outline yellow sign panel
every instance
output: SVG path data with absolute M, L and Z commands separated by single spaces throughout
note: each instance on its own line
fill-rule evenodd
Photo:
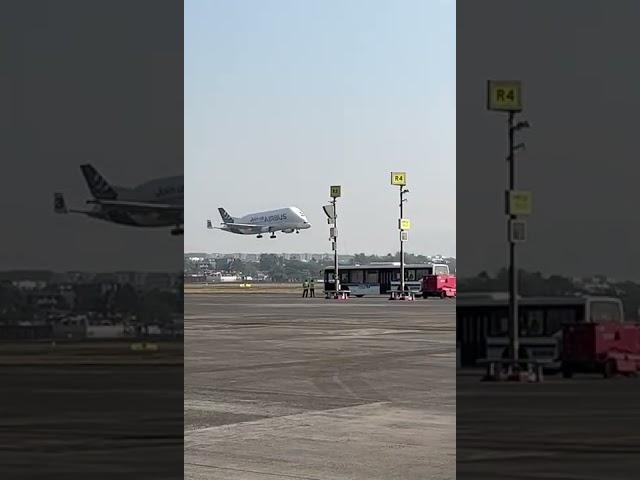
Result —
M 399 220 L 400 231 L 401 230 L 410 230 L 411 226 L 411 222 L 410 219 L 406 218 L 403 218 Z
M 487 105 L 488 110 L 507 111 L 522 111 L 522 94 L 521 83 L 518 81 L 488 81 Z
M 331 186 L 330 189 L 330 196 L 333 198 L 337 198 L 341 196 L 341 186 L 337 185 L 339 186 Z
M 391 184 L 394 185 L 401 186 L 405 186 L 406 184 L 406 172 L 391 172 Z
M 532 193 L 527 191 L 508 191 L 508 214 L 513 215 L 531 215 L 532 211 Z

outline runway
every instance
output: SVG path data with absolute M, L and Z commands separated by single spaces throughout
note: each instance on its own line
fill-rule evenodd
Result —
M 550 479 L 583 480 L 626 480 L 640 476 L 640 378 L 617 378 L 605 380 L 601 375 L 577 375 L 572 379 L 564 379 L 560 376 L 547 376 L 543 384 L 480 382 L 482 371 L 464 370 L 457 373 L 457 480 L 546 480 Z
M 52 478 L 106 480 L 117 478 L 132 478 L 148 480 L 182 479 L 183 434 L 181 408 L 183 402 L 182 365 L 134 365 L 130 364 L 112 365 L 69 364 L 65 365 L 0 365 L 0 378 L 2 382 L 2 394 L 0 398 L 0 462 L 3 479 L 22 480 L 35 480 Z
M 304 299 L 291 295 L 198 294 L 185 296 L 185 478 L 196 479 L 387 479 L 455 479 L 455 303 L 448 300 L 418 300 L 414 302 L 391 302 L 381 297 L 346 300 Z

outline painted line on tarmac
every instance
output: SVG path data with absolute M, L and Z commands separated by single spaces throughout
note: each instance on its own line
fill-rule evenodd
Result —
M 184 464 L 189 466 L 209 468 L 213 469 L 222 470 L 260 475 L 282 478 L 289 478 L 301 480 L 323 480 L 316 477 L 301 476 L 288 474 L 278 473 L 271 473 L 253 470 L 228 467 L 224 467 L 215 465 L 198 463 L 190 462 L 185 461 Z

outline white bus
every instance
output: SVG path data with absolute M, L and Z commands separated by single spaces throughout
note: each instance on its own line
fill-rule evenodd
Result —
M 339 266 L 340 284 L 342 289 L 348 291 L 350 295 L 361 297 L 365 295 L 375 295 L 386 294 L 393 290 L 399 290 L 400 284 L 400 262 L 388 262 L 386 263 L 374 263 L 366 265 L 344 266 Z M 405 287 L 420 295 L 422 286 L 421 280 L 425 275 L 436 274 L 449 274 L 449 267 L 445 264 L 405 264 Z M 327 267 L 324 271 L 324 284 L 325 292 L 335 292 L 335 267 Z
M 610 297 L 578 296 L 574 297 L 524 297 L 519 299 L 519 357 L 548 362 L 548 369 L 558 370 L 561 365 L 562 330 L 565 324 L 591 322 L 624 322 L 624 313 L 622 303 L 619 299 Z M 474 366 L 479 359 L 499 360 L 508 356 L 509 346 L 509 325 L 508 298 L 504 296 L 467 297 L 460 295 L 456 302 L 458 361 L 460 366 Z

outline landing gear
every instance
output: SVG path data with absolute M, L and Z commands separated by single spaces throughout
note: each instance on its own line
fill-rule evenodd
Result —
M 299 234 L 301 232 L 298 230 L 296 230 L 296 234 Z
M 271 233 L 273 234 L 269 237 L 272 239 L 275 239 L 276 238 L 275 233 Z
M 259 235 L 258 233 L 257 238 L 263 238 L 263 237 L 260 233 Z

